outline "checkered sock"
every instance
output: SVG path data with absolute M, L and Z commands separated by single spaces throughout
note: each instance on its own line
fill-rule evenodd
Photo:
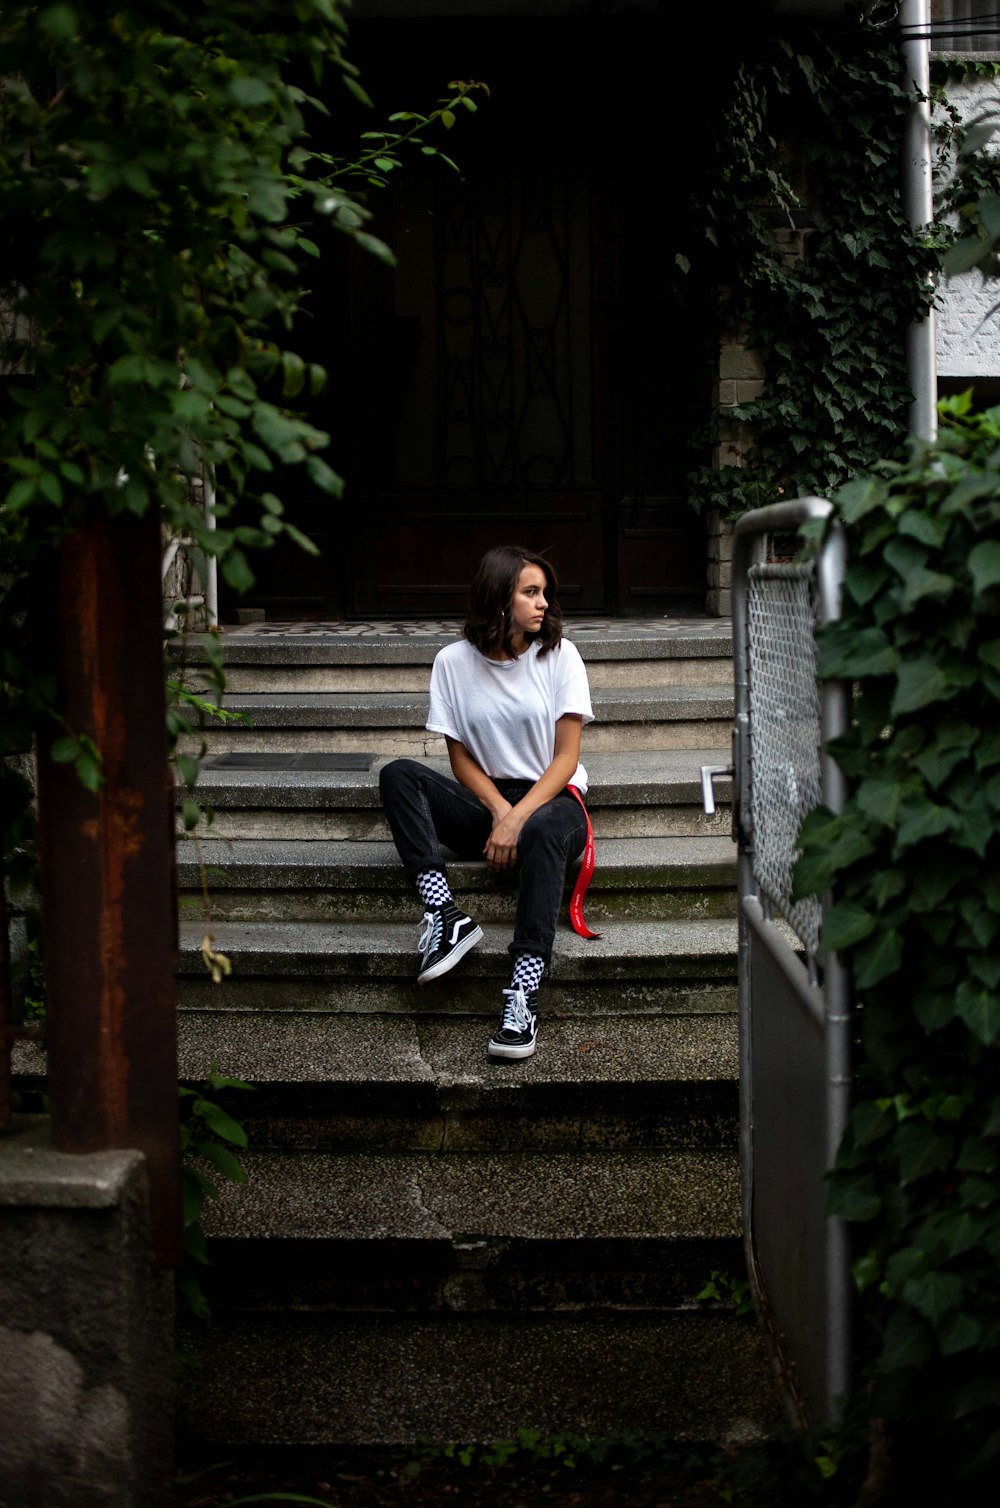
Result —
M 427 907 L 434 908 L 444 906 L 453 900 L 445 873 L 440 870 L 427 870 L 417 876 L 416 885 L 421 902 Z
M 536 955 L 522 953 L 517 956 L 513 973 L 511 988 L 523 990 L 528 995 L 538 990 L 544 972 L 545 964 L 544 959 Z

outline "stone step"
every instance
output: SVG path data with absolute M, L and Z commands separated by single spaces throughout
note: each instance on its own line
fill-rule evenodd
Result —
M 471 1018 L 348 1016 L 304 1012 L 182 1012 L 179 1023 L 179 1075 L 195 1084 L 214 1072 L 252 1084 L 255 1092 L 220 1091 L 219 1098 L 245 1126 L 252 1148 L 338 1149 L 372 1147 L 438 1152 L 519 1150 L 607 1151 L 613 1148 L 736 1146 L 738 1047 L 735 1019 L 729 1016 L 554 1019 L 546 1021 L 539 1051 L 518 1064 L 488 1059 L 485 1045 L 492 1024 Z
M 228 663 L 226 667 L 227 695 L 247 695 L 351 693 L 367 692 L 428 694 L 429 660 L 423 664 L 338 664 L 281 662 L 272 664 Z M 730 688 L 734 679 L 730 657 L 668 658 L 641 660 L 595 660 L 587 650 L 588 680 L 593 691 L 626 687 L 718 686 Z
M 272 623 L 222 628 L 223 657 L 227 668 L 332 667 L 429 667 L 438 650 L 462 635 L 460 619 L 366 623 Z M 732 655 L 732 626 L 729 618 L 692 617 L 688 618 L 568 619 L 564 629 L 587 663 L 642 664 L 676 660 L 728 661 Z M 205 658 L 196 638 L 189 645 L 172 644 L 172 657 L 195 667 Z
M 203 1219 L 207 1234 L 214 1238 L 283 1241 L 349 1241 L 357 1247 L 382 1241 L 459 1244 L 590 1239 L 641 1241 L 736 1237 L 740 1230 L 739 1156 L 731 1149 L 686 1150 L 563 1152 L 395 1152 L 251 1151 L 240 1157 L 248 1178 L 244 1184 L 219 1181 L 219 1197 L 206 1204 Z
M 415 891 L 404 873 L 392 842 L 297 840 L 243 840 L 209 845 L 181 842 L 178 852 L 178 881 L 182 895 L 199 896 L 204 878 L 210 893 L 213 918 L 234 921 L 286 921 L 413 920 Z M 586 913 L 592 924 L 640 918 L 714 917 L 735 915 L 735 848 L 726 835 L 690 838 L 600 839 L 597 866 L 587 898 Z M 492 875 L 484 862 L 448 859 L 449 881 L 460 905 L 481 921 L 512 919 L 517 899 L 517 878 Z M 567 880 L 571 887 L 577 870 L 574 864 Z
M 179 1403 L 178 1427 L 199 1439 L 226 1445 L 412 1445 L 415 1440 L 487 1442 L 514 1437 L 520 1427 L 532 1427 L 545 1439 L 575 1433 L 587 1439 L 748 1440 L 763 1437 L 783 1416 L 762 1338 L 754 1324 L 726 1313 L 619 1314 L 610 1306 L 601 1312 L 512 1315 L 505 1313 L 307 1315 L 214 1311 L 215 1323 L 183 1338 L 193 1363 Z
M 386 756 L 446 755 L 444 739 L 426 731 L 427 701 L 423 693 L 282 693 L 226 694 L 225 711 L 245 717 L 247 722 L 207 726 L 202 733 L 209 751 L 340 752 L 372 752 Z M 681 749 L 699 746 L 716 748 L 728 746 L 733 715 L 733 693 L 728 686 L 639 687 L 601 689 L 592 693 L 595 721 L 584 730 L 584 763 L 592 752 Z
M 739 1268 L 739 1182 L 736 1155 L 728 1150 L 576 1153 L 250 1154 L 247 1185 L 227 1187 L 207 1211 L 212 1262 L 205 1282 L 214 1313 L 210 1344 L 193 1334 L 198 1384 L 181 1399 L 181 1425 L 208 1439 L 296 1444 L 336 1441 L 406 1443 L 423 1434 L 435 1439 L 491 1440 L 527 1423 L 545 1433 L 706 1438 L 760 1433 L 778 1412 L 771 1375 L 757 1328 L 726 1313 L 701 1311 L 695 1297 L 713 1270 Z
M 421 1013 L 497 1015 L 500 988 L 508 984 L 510 927 L 485 923 L 483 938 L 444 979 L 422 987 L 416 983 L 418 917 L 411 923 L 211 923 L 215 948 L 231 959 L 234 972 L 221 988 L 212 984 L 201 960 L 201 940 L 206 926 L 189 915 L 182 921 L 178 1003 L 186 1009 L 279 1010 L 317 1010 L 335 1013 Z M 553 1015 L 716 1013 L 733 1010 L 737 952 L 736 923 L 730 919 L 616 923 L 602 939 L 581 940 L 567 925 L 558 928 L 550 975 L 544 983 L 543 1011 Z
M 202 834 L 208 838 L 388 839 L 390 833 L 382 815 L 377 776 L 384 761 L 373 753 L 258 753 L 237 751 L 209 756 L 204 762 L 197 789 L 200 798 L 214 809 L 215 821 Z M 693 745 L 681 750 L 620 753 L 587 751 L 585 761 L 590 782 L 587 801 L 597 838 L 727 835 L 731 824 L 726 807 L 730 793 L 729 781 L 716 782 L 716 798 L 721 810 L 709 819 L 701 808 L 700 765 L 728 763 L 728 750 Z M 447 757 L 422 761 L 446 774 L 449 769 Z

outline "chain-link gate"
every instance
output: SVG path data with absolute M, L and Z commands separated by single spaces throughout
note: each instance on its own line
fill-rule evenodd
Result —
M 798 830 L 806 813 L 821 803 L 837 811 L 842 801 L 842 776 L 822 746 L 846 726 L 845 690 L 840 684 L 816 684 L 815 626 L 837 616 L 844 550 L 837 530 L 809 561 L 781 557 L 800 550 L 795 534 L 804 520 L 828 516 L 831 504 L 810 497 L 755 511 L 738 520 L 734 536 L 732 600 L 736 703 L 733 741 L 734 835 L 739 845 L 741 1132 L 744 1230 L 750 1276 L 790 1404 L 803 1423 L 831 1419 L 850 1381 L 850 1280 L 845 1229 L 826 1214 L 826 1175 L 839 1145 L 849 1106 L 849 998 L 846 978 L 835 957 L 818 952 L 823 907 L 816 899 L 791 899 Z M 702 775 L 707 809 L 713 809 L 711 775 L 730 772 L 707 766 Z

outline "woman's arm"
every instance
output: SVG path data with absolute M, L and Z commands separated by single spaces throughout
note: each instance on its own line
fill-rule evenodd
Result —
M 557 795 L 568 784 L 579 763 L 582 726 L 582 716 L 568 712 L 557 720 L 555 727 L 554 756 L 548 767 L 515 806 L 507 806 L 506 812 L 498 816 L 494 812 L 494 825 L 484 850 L 489 867 L 501 870 L 511 868 L 517 862 L 517 847 L 522 827 L 533 812 Z
M 490 812 L 495 823 L 512 808 L 502 796 L 494 784 L 463 743 L 446 735 L 446 742 L 451 768 L 456 780 L 475 795 Z

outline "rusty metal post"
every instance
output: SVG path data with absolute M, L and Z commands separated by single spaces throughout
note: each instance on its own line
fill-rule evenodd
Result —
M 75 1153 L 136 1147 L 146 1155 L 151 1185 L 153 1233 L 157 1259 L 166 1267 L 176 1262 L 180 1248 L 179 1157 L 175 992 L 177 934 L 171 786 L 167 758 L 162 630 L 159 590 L 160 532 L 155 509 L 147 518 L 94 516 L 60 546 L 52 631 L 59 706 L 69 729 L 92 737 L 102 756 L 103 785 L 95 793 L 82 786 L 71 764 L 58 764 L 39 751 L 39 802 L 42 916 L 52 1134 L 56 1149 Z
M 10 964 L 8 921 L 3 872 L 0 868 L 0 1132 L 9 1125 L 12 1112 L 11 1070 L 12 1021 L 10 991 Z

